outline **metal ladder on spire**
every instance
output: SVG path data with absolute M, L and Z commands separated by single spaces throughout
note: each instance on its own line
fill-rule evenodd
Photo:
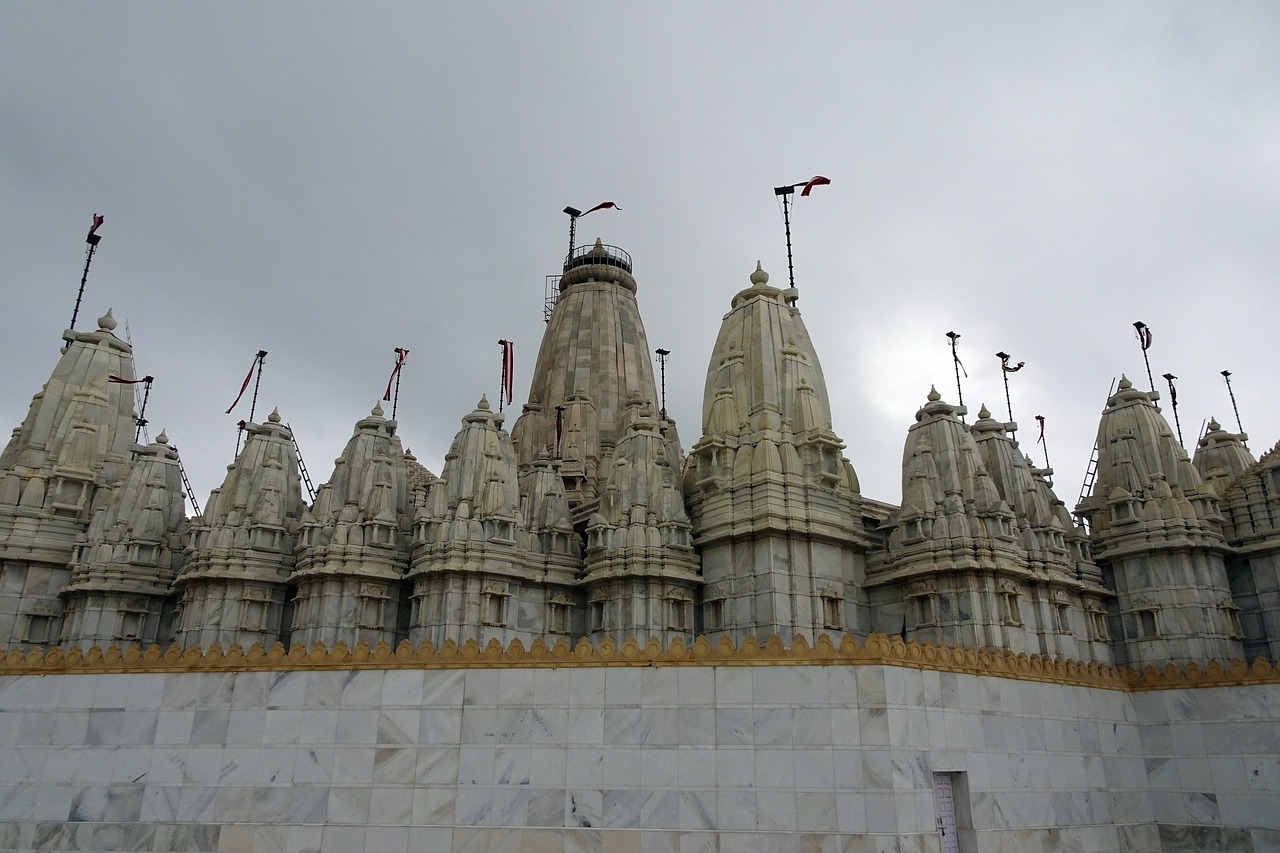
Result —
M 289 431 L 294 444 L 301 479 L 307 490 L 310 502 L 314 504 L 315 498 L 315 490 L 295 436 L 290 424 L 286 423 L 285 426 Z
M 1098 466 L 1099 450 L 1097 443 L 1095 443 L 1079 497 L 1077 503 L 1077 505 L 1085 499 L 1090 493 L 1096 479 Z
M 1097 476 L 1099 456 L 1099 444 L 1095 441 L 1090 460 L 1077 503 L 1077 507 L 1091 492 Z M 1116 380 L 1113 376 L 1107 397 L 1108 401 L 1115 392 Z
M 197 501 L 193 488 L 185 470 L 176 446 L 171 446 L 178 458 L 178 462 L 181 479 L 189 501 L 193 509 L 193 513 L 196 517 L 201 515 L 201 510 Z
M 547 275 L 544 287 L 544 323 L 549 321 L 559 297 L 561 275 Z

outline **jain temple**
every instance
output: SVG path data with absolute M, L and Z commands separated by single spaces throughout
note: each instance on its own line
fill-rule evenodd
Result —
M 1244 437 L 1211 424 L 1189 459 L 1151 394 L 1122 379 L 1101 407 L 1091 491 L 1073 508 L 985 408 L 973 418 L 932 390 L 904 413 L 901 505 L 866 498 L 831 413 L 823 372 L 792 288 L 777 288 L 760 266 L 731 288 L 706 375 L 700 431 L 682 440 L 659 402 L 630 256 L 598 241 L 568 255 L 525 403 L 512 421 L 481 397 L 434 475 L 407 452 L 384 409 L 352 413 L 353 434 L 313 501 L 304 496 L 296 445 L 279 411 L 246 426 L 243 445 L 199 514 L 189 518 L 180 459 L 165 434 L 136 445 L 132 353 L 108 311 L 93 331 L 66 331 L 60 357 L 0 456 L 0 849 L 12 851 L 603 853 L 879 853 L 1280 851 L 1280 453 L 1252 457 Z

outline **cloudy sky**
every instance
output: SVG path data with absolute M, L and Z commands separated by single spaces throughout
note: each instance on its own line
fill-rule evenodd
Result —
M 1122 372 L 1147 385 L 1133 320 L 1153 329 L 1152 371 L 1177 374 L 1182 432 L 1190 448 L 1209 415 L 1235 427 L 1221 370 L 1230 368 L 1242 419 L 1256 453 L 1280 439 L 1274 384 L 1280 251 L 1280 3 L 413 3 L 133 4 L 8 2 L 0 6 L 0 422 L 16 426 L 52 368 L 74 303 L 91 213 L 106 214 L 78 328 L 85 329 L 110 305 L 135 344 L 137 371 L 157 376 L 147 417 L 179 447 L 200 501 L 221 481 L 247 407 L 224 415 L 258 349 L 267 349 L 258 418 L 277 405 L 294 429 L 316 485 L 325 480 L 353 425 L 382 394 L 397 345 L 411 349 L 401 388 L 401 436 L 436 473 L 462 416 L 499 385 L 500 337 L 516 340 L 516 407 L 523 401 L 541 331 L 544 278 L 558 271 L 567 243 L 566 207 L 615 200 L 623 209 L 583 219 L 578 242 L 599 237 L 632 253 L 650 346 L 669 348 L 668 403 L 687 447 L 699 437 L 704 373 L 721 317 L 760 259 L 777 284 L 787 278 L 781 214 L 771 188 L 822 173 L 833 181 L 796 205 L 793 226 L 800 303 L 831 389 L 834 424 L 870 498 L 899 500 L 902 439 L 932 384 L 954 402 L 956 389 L 946 331 L 959 331 L 966 404 L 1005 411 L 997 350 L 1027 364 L 1010 382 L 1025 451 L 1042 463 L 1033 416 L 1043 414 L 1060 497 L 1075 504 L 1109 386 Z

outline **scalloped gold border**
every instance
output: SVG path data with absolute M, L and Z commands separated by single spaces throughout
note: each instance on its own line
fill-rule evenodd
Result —
M 886 665 L 1122 690 L 1142 690 L 1280 683 L 1280 667 L 1258 657 L 1252 664 L 1236 659 L 1227 664 L 1147 666 L 1143 671 L 988 648 L 941 646 L 872 633 L 863 643 L 846 633 L 837 644 L 825 633 L 812 645 L 797 635 L 788 648 L 776 634 L 762 645 L 752 636 L 737 646 L 726 636 L 714 644 L 703 636 L 688 645 L 678 637 L 665 647 L 656 637 L 643 644 L 631 637 L 618 644 L 608 637 L 595 646 L 585 637 L 572 646 L 562 637 L 550 645 L 538 638 L 527 649 L 518 638 L 504 647 L 495 638 L 482 648 L 474 639 L 460 645 L 448 640 L 438 649 L 426 642 L 415 648 L 405 640 L 394 648 L 384 641 L 371 648 L 362 641 L 353 649 L 340 642 L 330 649 L 318 643 L 309 649 L 297 646 L 287 650 L 278 642 L 268 649 L 257 643 L 246 651 L 236 644 L 224 651 L 220 645 L 142 649 L 136 644 L 125 647 L 15 648 L 0 654 L 0 676 L 129 672 L 208 672 L 351 669 L 413 669 L 636 666 Z

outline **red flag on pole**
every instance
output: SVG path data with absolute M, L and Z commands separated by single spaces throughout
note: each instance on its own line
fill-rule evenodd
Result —
M 815 186 L 828 185 L 832 182 L 828 178 L 818 175 L 808 181 L 801 192 L 801 197 L 808 197 Z
M 235 400 L 225 412 L 229 415 L 239 402 L 252 379 L 254 371 L 258 363 L 258 358 L 256 355 L 254 361 L 243 382 L 240 390 Z
M 513 382 L 514 364 L 513 341 L 503 339 L 499 341 L 503 351 L 503 387 L 502 391 L 506 396 L 506 403 L 510 405 L 513 401 Z
M 390 402 L 393 383 L 406 361 L 409 350 L 397 347 L 394 351 L 397 355 L 397 359 L 388 381 L 386 391 L 382 399 Z
M 610 201 L 606 201 L 595 206 L 584 212 L 581 216 L 584 216 L 592 212 L 603 209 L 615 209 L 620 211 L 622 209 L 617 206 L 615 202 Z

